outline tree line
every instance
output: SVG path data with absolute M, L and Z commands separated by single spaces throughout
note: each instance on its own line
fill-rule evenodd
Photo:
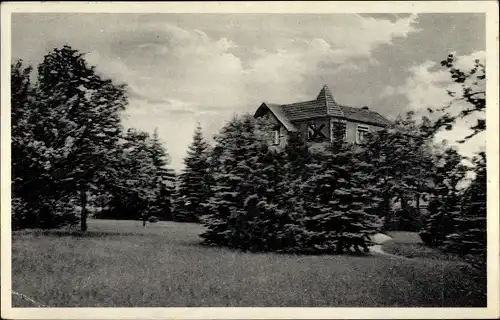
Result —
M 203 223 L 207 228 L 201 236 L 205 243 L 255 251 L 301 252 L 326 253 L 367 250 L 371 235 L 382 230 L 404 229 L 418 231 L 426 244 L 467 255 L 486 256 L 486 155 L 482 151 L 467 164 L 455 148 L 436 144 L 434 138 L 441 129 L 451 130 L 458 119 L 474 114 L 485 115 L 484 66 L 478 60 L 470 71 L 456 69 L 456 58 L 451 55 L 441 63 L 449 72 L 453 81 L 461 85 L 463 91 L 448 93 L 468 106 L 457 114 L 450 114 L 449 107 L 429 109 L 429 115 L 418 119 L 413 112 L 399 118 L 387 129 L 370 133 L 361 145 L 349 144 L 339 139 L 320 148 L 310 148 L 297 134 L 290 134 L 284 150 L 269 149 L 270 125 L 265 119 L 255 119 L 249 115 L 236 116 L 225 124 L 214 138 L 214 146 L 204 140 L 201 126 L 197 127 L 184 161 L 185 169 L 177 176 L 169 167 L 169 156 L 156 131 L 151 134 L 135 129 L 124 130 L 119 118 L 127 105 L 126 87 L 103 77 L 85 61 L 83 55 L 69 46 L 49 52 L 38 67 L 36 81 L 32 84 L 32 68 L 18 61 L 11 68 L 12 108 L 12 223 L 14 228 L 38 227 L 51 228 L 77 223 L 85 231 L 89 214 L 100 218 L 141 219 L 144 223 L 153 216 L 159 219 Z M 485 130 L 484 117 L 471 127 L 474 133 L 464 138 L 462 142 Z M 474 178 L 463 188 L 469 172 L 474 172 Z M 421 214 L 425 202 L 427 214 Z
M 125 130 L 121 123 L 121 116 L 128 102 L 125 84 L 117 84 L 101 75 L 85 61 L 84 55 L 68 46 L 63 46 L 47 54 L 39 65 L 35 77 L 31 66 L 27 66 L 20 60 L 11 66 L 11 98 L 12 202 L 12 228 L 54 228 L 69 224 L 80 224 L 81 231 L 86 231 L 88 214 L 100 217 L 111 217 L 125 219 L 141 219 L 145 222 L 152 215 L 167 219 L 171 216 L 171 196 L 174 192 L 175 174 L 168 166 L 168 154 L 159 140 L 156 131 L 152 134 L 135 129 Z

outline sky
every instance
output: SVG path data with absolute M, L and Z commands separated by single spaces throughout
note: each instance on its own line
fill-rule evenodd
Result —
M 438 65 L 450 53 L 456 54 L 462 67 L 470 67 L 475 59 L 484 60 L 486 42 L 484 14 L 461 13 L 411 14 L 172 14 L 35 13 L 14 13 L 12 17 L 12 60 L 19 58 L 30 64 L 37 65 L 49 51 L 66 44 L 86 54 L 87 61 L 106 77 L 128 86 L 129 105 L 123 119 L 124 125 L 151 132 L 156 128 L 170 156 L 172 169 L 183 169 L 182 160 L 191 141 L 197 123 L 201 124 L 208 141 L 234 113 L 254 112 L 262 102 L 287 103 L 314 99 L 324 84 L 328 85 L 336 101 L 342 104 L 356 107 L 367 106 L 390 119 L 412 110 L 420 114 L 429 107 L 440 107 L 449 100 L 445 90 L 453 85 L 447 72 Z M 485 146 L 485 133 L 460 146 L 461 153 L 468 156 Z M 452 142 L 467 135 L 468 122 L 461 121 L 454 130 L 440 135 Z

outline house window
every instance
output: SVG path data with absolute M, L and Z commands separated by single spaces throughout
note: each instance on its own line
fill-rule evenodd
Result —
M 278 127 L 273 130 L 273 144 L 275 145 L 279 145 L 280 143 L 280 128 Z
M 357 128 L 356 143 L 361 143 L 365 140 L 366 136 L 366 135 L 369 131 L 369 127 L 365 125 L 358 125 Z
M 332 142 L 336 140 L 337 139 L 347 140 L 347 136 L 346 123 L 345 121 L 337 120 L 332 120 L 331 127 L 331 140 Z

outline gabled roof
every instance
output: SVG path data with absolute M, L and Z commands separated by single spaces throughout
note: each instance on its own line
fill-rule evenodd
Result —
M 383 126 L 387 126 L 391 124 L 391 122 L 377 112 L 367 109 L 350 107 L 348 106 L 341 106 L 345 118 L 350 120 L 367 123 L 377 125 Z
M 320 92 L 315 100 L 279 105 L 275 104 L 263 103 L 254 115 L 259 117 L 260 109 L 265 105 L 289 131 L 297 131 L 292 122 L 322 117 L 333 117 L 380 126 L 386 126 L 391 123 L 384 117 L 378 113 L 365 108 L 357 108 L 340 105 L 334 100 L 329 88 L 325 85 Z
M 297 129 L 291 122 L 283 112 L 283 111 L 280 105 L 267 103 L 263 102 L 260 106 L 255 113 L 254 117 L 258 117 L 262 115 L 266 109 L 270 111 L 276 118 L 287 130 L 292 132 L 297 131 L 299 131 Z

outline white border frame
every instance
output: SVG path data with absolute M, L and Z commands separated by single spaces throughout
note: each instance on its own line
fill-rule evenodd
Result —
M 496 1 L 380 1 L 374 2 L 360 1 L 354 2 L 300 1 L 294 2 L 191 2 L 184 3 L 146 2 L 92 2 L 82 3 L 60 2 L 31 3 L 15 2 L 1 4 L 2 77 L 1 98 L 1 138 L 2 144 L 0 168 L 1 172 L 1 246 L 2 250 L 1 281 L 1 318 L 18 319 L 136 319 L 140 318 L 157 319 L 279 319 L 283 318 L 298 319 L 332 319 L 347 318 L 378 319 L 397 318 L 401 319 L 426 318 L 463 318 L 470 319 L 499 317 L 499 222 L 498 199 L 499 138 L 498 125 L 499 118 L 498 97 L 498 5 Z M 11 290 L 10 169 L 10 90 L 9 85 L 11 12 L 72 12 L 145 13 L 149 12 L 180 13 L 300 13 L 359 13 L 360 9 L 363 13 L 432 12 L 450 13 L 455 12 L 485 13 L 487 18 L 486 26 L 487 50 L 487 108 L 486 113 L 488 121 L 487 133 L 488 207 L 487 219 L 488 231 L 488 308 L 483 308 L 11 308 Z

